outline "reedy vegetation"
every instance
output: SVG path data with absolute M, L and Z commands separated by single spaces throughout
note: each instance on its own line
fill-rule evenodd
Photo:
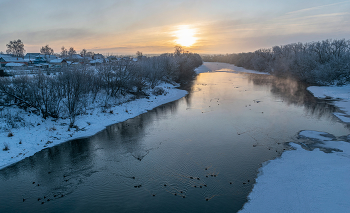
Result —
M 340 39 L 342 40 L 325 40 L 316 42 L 304 43 L 296 43 L 274 47 L 266 49 L 259 49 L 254 52 L 233 54 L 220 55 L 202 56 L 204 61 L 210 61 L 230 63 L 240 67 L 242 67 L 263 72 L 268 72 L 274 75 L 280 76 L 293 77 L 297 79 L 308 83 L 322 85 L 341 85 L 350 83 L 350 40 Z
M 61 68 L 57 70 L 55 75 L 49 75 L 41 73 L 31 76 L 24 75 L 11 77 L 6 77 L 0 78 L 0 99 L 4 100 L 2 104 L 6 106 L 15 105 L 25 108 L 31 107 L 37 109 L 43 118 L 52 117 L 52 118 L 69 117 L 71 127 L 73 126 L 77 115 L 84 113 L 86 107 L 95 102 L 97 95 L 102 95 L 104 100 L 113 99 L 130 94 L 135 95 L 147 95 L 145 91 L 156 87 L 160 82 L 179 83 L 183 83 L 192 79 L 195 74 L 194 69 L 202 64 L 202 59 L 198 54 L 181 52 L 176 52 L 173 54 L 165 54 L 154 57 L 140 57 L 138 61 L 128 60 L 121 60 L 100 65 L 95 67 L 79 66 L 70 66 Z M 108 103 L 99 104 L 104 107 L 108 107 Z

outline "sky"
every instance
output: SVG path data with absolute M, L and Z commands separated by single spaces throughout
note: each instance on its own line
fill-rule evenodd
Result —
M 135 54 L 137 50 L 145 54 L 156 54 L 174 51 L 174 46 L 181 45 L 188 51 L 203 54 L 222 54 L 254 51 L 258 49 L 299 42 L 309 42 L 330 39 L 350 39 L 350 0 L 263 0 L 128 0 L 18 0 L 0 0 L 0 51 L 6 52 L 6 44 L 13 40 L 21 39 L 27 53 L 39 52 L 41 47 L 47 45 L 54 49 L 55 53 L 59 53 L 62 46 L 66 48 L 72 47 L 79 52 L 84 48 L 97 53 L 118 55 L 123 54 Z

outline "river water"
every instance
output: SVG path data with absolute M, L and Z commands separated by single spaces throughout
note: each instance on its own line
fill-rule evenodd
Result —
M 306 86 L 290 79 L 282 79 L 267 75 L 239 73 L 229 69 L 222 69 L 222 63 L 220 69 L 216 71 L 199 74 L 189 89 L 189 94 L 180 100 L 161 106 L 149 112 L 112 126 L 92 137 L 68 142 L 42 151 L 11 166 L 0 170 L 0 212 L 236 212 L 241 209 L 254 185 L 258 170 L 263 162 L 276 158 L 289 147 L 287 143 L 296 140 L 297 133 L 301 130 L 314 130 L 327 132 L 337 136 L 350 134 L 349 127 L 339 121 L 332 113 L 337 110 L 331 103 L 316 99 L 306 91 Z M 215 70 L 216 63 L 205 63 Z

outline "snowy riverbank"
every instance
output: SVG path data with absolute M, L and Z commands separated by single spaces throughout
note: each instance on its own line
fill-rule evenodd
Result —
M 333 141 L 334 137 L 321 132 L 311 131 L 301 131 L 298 136 L 308 140 L 314 142 L 313 147 L 320 147 L 311 151 L 305 150 L 300 145 L 293 143 L 290 144 L 295 150 L 285 151 L 280 158 L 267 162 L 260 170 L 255 186 L 249 196 L 249 202 L 245 204 L 244 209 L 239 213 L 252 212 L 258 212 L 262 213 L 266 212 L 333 212 L 344 213 L 349 211 L 350 207 L 349 199 L 350 193 L 350 186 L 349 182 L 350 170 L 350 137 L 344 138 L 349 142 L 339 141 Z
M 4 131 L 0 129 L 0 169 L 33 155 L 43 149 L 74 139 L 91 136 L 101 131 L 107 126 L 135 117 L 152 109 L 163 104 L 177 100 L 186 95 L 187 91 L 176 89 L 172 84 L 164 84 L 157 86 L 162 88 L 166 91 L 165 95 L 154 96 L 151 92 L 149 98 L 136 99 L 132 101 L 124 103 L 120 105 L 113 106 L 106 111 L 104 111 L 99 107 L 88 111 L 88 114 L 77 116 L 75 124 L 78 128 L 72 128 L 68 132 L 69 119 L 44 119 L 37 115 L 15 108 L 10 110 L 14 120 L 19 119 L 21 124 L 19 127 L 10 129 L 10 131 Z M 9 147 L 7 151 L 5 147 Z
M 334 100 L 334 105 L 338 107 L 343 112 L 341 113 L 334 113 L 337 117 L 343 121 L 343 122 L 350 123 L 350 85 L 345 85 L 347 86 L 314 86 L 308 87 L 308 90 L 316 97 L 320 98 L 324 98 L 332 100 Z

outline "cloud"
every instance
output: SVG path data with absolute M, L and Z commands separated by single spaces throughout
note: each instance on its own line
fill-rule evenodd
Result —
M 344 1 L 342 2 L 341 2 L 330 4 L 323 5 L 309 8 L 307 8 L 295 11 L 289 12 L 286 14 L 293 14 L 300 13 L 309 12 L 314 10 L 323 9 L 323 8 L 342 4 L 350 3 L 350 1 Z

